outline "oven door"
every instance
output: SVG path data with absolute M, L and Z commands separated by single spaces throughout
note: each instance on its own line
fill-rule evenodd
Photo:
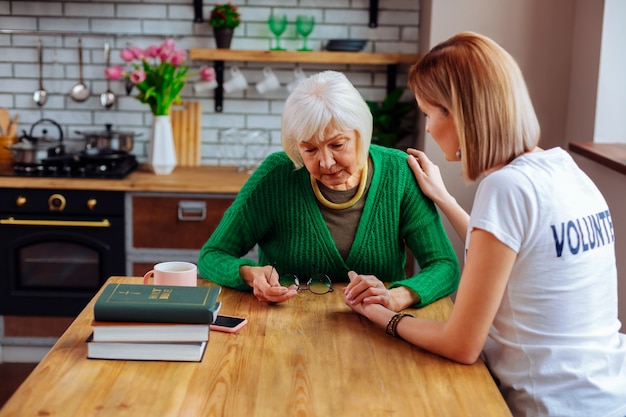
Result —
M 3 213 L 0 219 L 0 266 L 0 314 L 75 316 L 81 311 L 110 275 L 124 275 L 125 270 L 124 215 L 114 217 L 74 216 L 62 219 L 55 215 L 11 214 Z

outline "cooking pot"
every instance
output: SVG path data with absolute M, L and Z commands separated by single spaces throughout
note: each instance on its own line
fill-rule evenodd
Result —
M 112 150 L 116 151 L 129 152 L 133 149 L 135 133 L 131 132 L 114 131 L 111 124 L 105 124 L 105 130 L 97 131 L 77 131 L 75 132 L 85 137 L 86 142 L 85 147 L 86 150 L 96 149 L 102 151 L 108 151 Z
M 53 120 L 49 119 L 41 119 L 33 124 L 28 134 L 24 131 L 18 142 L 8 147 L 12 154 L 12 160 L 14 164 L 40 164 L 45 158 L 56 157 L 64 155 L 65 151 L 63 143 L 63 132 L 61 126 Z M 42 136 L 38 137 L 34 136 L 35 129 L 39 124 L 51 124 L 57 128 L 58 132 L 58 139 L 48 137 L 46 128 L 42 129 Z
M 14 164 L 40 164 L 42 160 L 48 157 L 47 147 L 39 144 L 35 144 L 25 141 L 20 141 L 8 147 L 11 151 L 12 155 L 12 160 Z

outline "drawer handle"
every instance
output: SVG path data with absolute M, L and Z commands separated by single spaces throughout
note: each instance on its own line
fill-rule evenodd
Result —
M 206 218 L 206 202 L 202 201 L 180 201 L 178 209 L 178 220 L 183 221 L 204 221 Z

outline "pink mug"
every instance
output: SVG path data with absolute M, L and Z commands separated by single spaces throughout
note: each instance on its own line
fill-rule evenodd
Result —
M 144 276 L 143 283 L 148 284 L 151 276 L 153 276 L 153 281 L 154 285 L 179 286 L 197 286 L 197 268 L 195 264 L 189 262 L 171 261 L 156 264 L 153 269 L 147 272 Z

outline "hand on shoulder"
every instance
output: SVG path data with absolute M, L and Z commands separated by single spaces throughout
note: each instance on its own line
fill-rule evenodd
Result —
M 450 197 L 442 178 L 439 167 L 428 158 L 424 152 L 411 148 L 407 149 L 408 155 L 407 162 L 413 173 L 423 193 L 433 200 L 438 205 Z

